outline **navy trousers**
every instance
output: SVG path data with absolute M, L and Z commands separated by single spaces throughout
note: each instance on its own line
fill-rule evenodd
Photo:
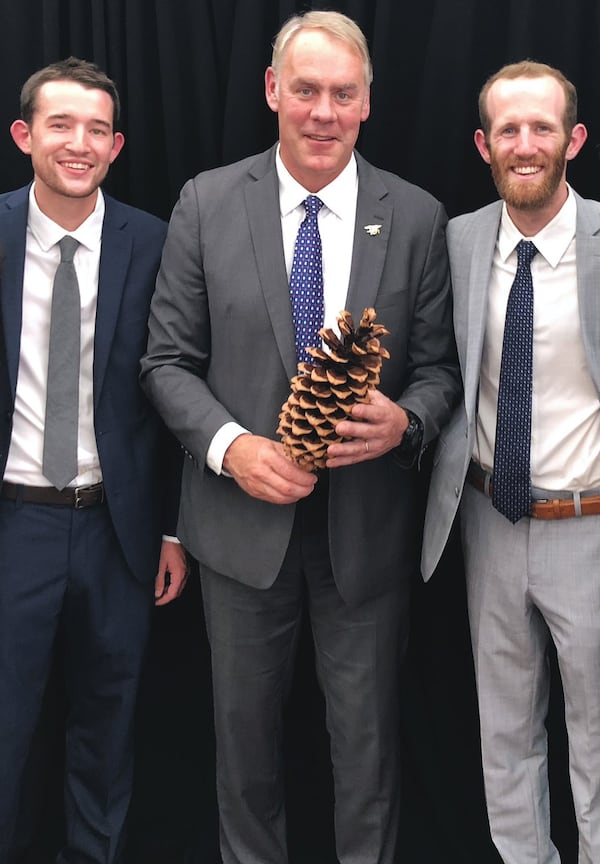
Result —
M 141 584 L 134 579 L 124 559 L 105 504 L 78 510 L 68 508 L 0 500 L 0 864 L 11 862 L 11 846 L 24 767 L 39 711 L 57 637 L 60 633 L 67 704 L 64 787 L 66 827 L 66 842 L 57 859 L 62 864 L 117 864 L 122 856 L 125 821 L 131 793 L 133 758 L 133 725 L 136 694 L 147 641 L 153 603 L 153 583 Z

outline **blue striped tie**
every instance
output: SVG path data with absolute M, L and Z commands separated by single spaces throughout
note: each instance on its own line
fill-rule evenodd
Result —
M 530 459 L 531 433 L 531 408 L 533 353 L 533 320 L 534 298 L 530 264 L 537 251 L 533 242 L 521 240 L 517 247 L 518 263 L 516 275 L 508 298 L 505 321 L 498 395 L 496 435 L 492 487 L 492 502 L 495 508 L 513 524 L 530 512 L 531 502 Z

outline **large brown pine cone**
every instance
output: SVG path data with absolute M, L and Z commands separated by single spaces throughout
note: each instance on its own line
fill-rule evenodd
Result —
M 280 422 L 277 430 L 288 456 L 307 471 L 325 467 L 328 444 L 344 440 L 334 432 L 336 423 L 350 416 L 353 404 L 369 401 L 368 391 L 379 384 L 381 366 L 384 358 L 389 358 L 389 352 L 380 344 L 380 337 L 390 333 L 382 324 L 375 324 L 376 314 L 374 308 L 366 308 L 356 329 L 350 312 L 342 311 L 337 319 L 341 340 L 331 328 L 323 328 L 318 332 L 329 351 L 316 347 L 306 349 L 315 362 L 298 364 L 298 374 L 291 379 L 291 392 L 279 416 Z

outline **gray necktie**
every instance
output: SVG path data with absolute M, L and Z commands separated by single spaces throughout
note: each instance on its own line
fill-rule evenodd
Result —
M 81 325 L 79 288 L 72 257 L 80 243 L 72 237 L 66 236 L 59 241 L 61 260 L 56 272 L 53 289 L 48 362 L 47 395 L 44 435 L 43 474 L 57 489 L 63 489 L 77 474 L 77 462 L 79 391 L 80 329 Z

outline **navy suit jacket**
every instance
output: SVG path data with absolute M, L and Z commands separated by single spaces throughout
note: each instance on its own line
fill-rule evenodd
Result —
M 175 534 L 177 514 L 179 449 L 168 439 L 164 427 L 145 397 L 139 383 L 139 361 L 146 348 L 148 313 L 167 225 L 154 216 L 121 203 L 105 194 L 105 215 L 103 224 L 95 334 L 93 376 L 94 400 L 94 426 L 107 503 L 113 524 L 126 560 L 134 576 L 141 581 L 155 579 L 162 533 Z M 4 474 L 11 436 L 13 411 L 18 372 L 22 315 L 22 296 L 29 190 L 28 186 L 0 196 L 0 477 Z

